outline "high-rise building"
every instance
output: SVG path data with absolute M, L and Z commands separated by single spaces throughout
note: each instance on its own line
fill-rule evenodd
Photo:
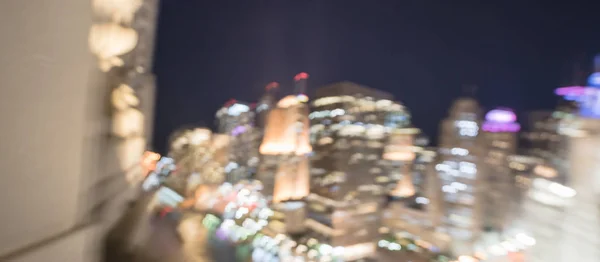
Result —
M 260 146 L 261 162 L 257 177 L 264 185 L 264 194 L 268 197 L 272 197 L 273 202 L 281 202 L 289 200 L 298 200 L 303 198 L 308 194 L 309 186 L 309 171 L 307 154 L 312 151 L 309 141 L 309 133 L 308 108 L 306 104 L 308 97 L 297 90 L 304 89 L 297 86 L 305 84 L 305 77 L 301 83 L 296 76 L 296 90 L 295 94 L 287 96 L 280 100 L 275 107 L 269 111 L 262 142 Z
M 273 201 L 278 202 L 295 199 L 301 199 L 308 194 L 308 160 L 306 155 L 312 151 L 308 139 L 308 111 L 305 105 L 298 96 L 290 95 L 279 101 L 276 108 L 272 109 L 269 116 L 263 142 L 260 147 L 260 152 L 263 156 L 265 169 L 260 169 L 259 180 L 263 181 L 266 193 L 273 196 Z
M 216 185 L 223 183 L 226 175 L 225 170 L 225 166 L 229 163 L 231 139 L 228 135 L 213 133 L 208 128 L 184 128 L 173 133 L 170 140 L 169 156 L 177 163 L 177 172 L 168 177 L 167 184 L 173 189 L 177 191 L 181 194 L 188 195 L 192 193 L 195 188 L 193 185 L 203 184 Z
M 252 126 L 254 123 L 254 118 L 255 116 L 250 104 L 232 99 L 224 104 L 216 113 L 217 129 L 218 133 L 226 134 L 230 134 L 233 132 L 238 132 L 240 126 Z
M 388 133 L 391 129 L 407 127 L 410 123 L 409 114 L 401 104 L 392 101 L 392 95 L 384 92 L 349 82 L 341 82 L 317 89 L 309 117 L 311 122 L 311 139 L 314 153 L 311 159 L 311 194 L 308 199 L 309 203 L 309 224 L 319 224 L 312 228 L 322 234 L 322 240 L 334 246 L 343 246 L 356 248 L 366 255 L 374 251 L 379 227 L 381 205 L 387 190 L 384 186 L 379 185 L 377 181 L 389 179 L 382 156 L 388 139 Z
M 255 112 L 256 116 L 255 126 L 262 130 L 265 128 L 269 111 L 274 108 L 277 101 L 277 95 L 276 93 L 279 87 L 279 83 L 275 82 L 270 82 L 265 88 L 265 92 L 258 102 L 255 108 Z
M 413 162 L 420 169 L 412 169 L 410 163 L 402 168 L 402 177 L 397 183 L 396 187 L 389 193 L 390 197 L 383 213 L 382 227 L 384 232 L 388 230 L 387 237 L 394 239 L 394 242 L 414 242 L 419 244 L 419 249 L 423 248 L 435 253 L 443 251 L 449 251 L 450 237 L 446 234 L 437 230 L 440 224 L 442 215 L 441 210 L 441 193 L 439 189 L 439 179 L 434 167 L 435 152 L 420 148 L 415 154 L 413 150 L 417 147 L 411 146 L 403 137 L 399 142 L 396 134 L 392 134 L 383 156 L 386 160 L 399 161 L 406 161 L 416 157 Z M 407 135 L 402 133 L 402 137 Z M 413 142 L 413 138 L 408 141 Z M 385 240 L 382 245 L 386 245 Z M 380 247 L 383 242 L 379 242 Z
M 308 75 L 300 72 L 294 79 L 296 85 L 294 94 L 286 96 L 278 102 L 276 106 L 269 110 L 262 142 L 260 146 L 261 162 L 256 178 L 263 184 L 263 194 L 272 201 L 273 209 L 282 214 L 285 227 L 281 229 L 273 228 L 275 232 L 287 233 L 293 235 L 304 233 L 305 212 L 306 210 L 304 201 L 309 192 L 309 164 L 308 155 L 312 150 L 309 140 L 308 102 L 308 98 L 304 93 L 306 82 Z
M 568 158 L 570 168 L 567 185 L 572 189 L 568 190 L 561 188 L 562 193 L 574 195 L 566 209 L 566 215 L 563 221 L 564 234 L 560 242 L 561 256 L 562 260 L 590 261 L 600 257 L 600 197 L 600 159 L 598 152 L 600 145 L 600 118 L 591 118 L 589 114 L 588 117 L 583 117 L 573 124 L 581 131 L 581 135 L 569 137 Z
M 516 154 L 517 144 L 517 133 L 520 129 L 520 125 L 516 121 L 516 115 L 512 110 L 500 108 L 489 111 L 485 117 L 485 121 L 482 126 L 482 142 L 485 149 L 483 157 L 484 164 L 481 169 L 485 171 L 487 188 L 485 196 L 485 205 L 483 226 L 496 232 L 502 232 L 506 225 L 513 201 L 511 197 L 516 196 L 515 191 L 513 173 L 509 166 L 509 156 Z
M 598 149 L 600 145 L 600 56 L 596 56 L 595 72 L 588 79 L 588 85 L 577 99 L 580 110 L 576 117 L 562 121 L 559 132 L 567 136 L 568 140 L 567 156 L 569 169 L 567 180 L 568 189 L 561 188 L 560 193 L 568 194 L 572 199 L 567 207 L 562 227 L 563 233 L 560 243 L 560 256 L 562 260 L 590 261 L 600 257 L 600 200 L 600 175 L 600 159 L 598 153 Z
M 226 177 L 226 181 L 232 183 L 236 183 L 241 180 L 250 178 L 256 171 L 259 161 L 258 149 L 261 138 L 261 133 L 255 124 L 256 116 L 251 104 L 241 102 L 232 99 L 225 104 L 216 114 L 218 129 L 218 133 L 230 136 L 229 155 L 229 162 L 225 167 Z
M 480 169 L 481 156 L 484 149 L 480 136 L 481 118 L 481 110 L 477 101 L 470 98 L 460 98 L 453 103 L 448 117 L 442 121 L 439 142 L 438 163 L 435 167 L 439 174 L 443 196 L 444 219 L 442 228 L 453 238 L 453 251 L 457 254 L 472 254 L 473 246 L 482 228 L 481 224 L 483 208 L 482 194 L 485 189 L 485 178 Z
M 5 150 L 0 162 L 6 171 L 2 182 L 11 186 L 0 193 L 3 200 L 1 208 L 11 212 L 3 212 L 0 221 L 4 226 L 0 242 L 0 261 L 99 261 L 107 231 L 116 223 L 136 194 L 128 182 L 135 182 L 140 177 L 136 165 L 146 148 L 146 141 L 151 135 L 151 123 L 153 112 L 152 48 L 157 6 L 157 1 L 121 1 L 127 8 L 115 8 L 115 1 L 50 1 L 6 1 L 1 4 L 0 15 L 11 25 L 33 25 L 18 28 L 19 33 L 3 41 L 0 57 L 13 62 L 1 65 L 0 72 L 5 87 L 0 91 L 2 131 L 0 142 Z M 0 32 L 10 36 L 16 27 L 2 26 Z
M 577 86 L 557 89 L 556 94 L 564 96 L 565 100 L 576 101 L 579 112 L 571 112 L 561 117 L 557 124 L 557 132 L 562 138 L 562 157 L 564 164 L 556 169 L 546 165 L 539 165 L 534 170 L 534 176 L 528 196 L 524 203 L 522 220 L 524 225 L 520 227 L 527 235 L 525 239 L 534 246 L 526 252 L 527 259 L 533 261 L 555 262 L 562 261 L 593 261 L 600 256 L 600 202 L 598 196 L 600 192 L 600 180 L 598 174 L 600 160 L 597 153 L 600 145 L 600 101 L 600 73 L 592 73 L 588 80 L 589 87 Z M 600 59 L 597 59 L 596 71 L 600 71 Z

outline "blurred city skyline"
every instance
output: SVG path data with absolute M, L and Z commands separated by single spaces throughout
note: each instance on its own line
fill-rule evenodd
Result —
M 168 135 L 183 124 L 214 127 L 214 112 L 230 98 L 251 102 L 256 101 L 267 83 L 278 80 L 282 85 L 283 93 L 291 91 L 293 75 L 304 70 L 310 74 L 309 92 L 326 84 L 346 80 L 390 92 L 411 111 L 415 124 L 434 140 L 437 135 L 440 121 L 453 100 L 464 94 L 464 85 L 478 85 L 476 97 L 486 109 L 502 106 L 512 107 L 519 112 L 537 109 L 551 109 L 557 100 L 552 91 L 556 87 L 572 83 L 576 65 L 587 75 L 591 67 L 593 55 L 599 51 L 600 37 L 593 30 L 596 4 L 564 5 L 539 1 L 525 3 L 507 2 L 497 3 L 473 1 L 431 4 L 390 1 L 365 2 L 359 1 L 272 2 L 218 3 L 205 4 L 199 1 L 162 1 L 158 29 L 155 69 L 158 83 L 154 146 L 163 152 Z

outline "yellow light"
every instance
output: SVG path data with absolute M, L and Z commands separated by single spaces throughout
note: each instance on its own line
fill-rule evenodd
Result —
M 144 115 L 138 110 L 134 108 L 129 108 L 129 109 L 121 111 L 115 113 L 113 117 L 112 130 L 113 135 L 123 138 L 125 138 L 139 135 L 143 135 L 144 119 Z
M 105 17 L 111 18 L 112 21 L 117 22 L 121 22 L 129 24 L 132 20 L 136 12 L 141 6 L 143 1 L 141 0 L 93 0 L 93 6 L 95 11 L 99 14 Z
M 411 151 L 400 151 L 396 152 L 390 152 L 384 153 L 383 158 L 387 160 L 402 161 L 412 161 L 415 157 L 415 153 Z
M 122 170 L 129 170 L 135 167 L 139 167 L 139 161 L 143 155 L 144 150 L 145 152 L 146 142 L 143 137 L 135 137 L 133 138 L 126 139 L 120 143 L 117 147 L 117 154 Z
M 479 260 L 471 256 L 459 256 L 458 261 L 459 262 L 478 262 Z
M 309 100 L 307 96 L 303 94 L 301 94 L 297 96 L 298 101 L 305 103 L 309 101 L 307 100 Z
M 114 89 L 111 93 L 111 103 L 115 109 L 120 110 L 124 110 L 130 107 L 134 107 L 139 105 L 139 100 L 135 94 L 135 91 L 129 86 L 125 84 L 121 84 L 120 86 Z
M 409 175 L 405 175 L 398 183 L 395 189 L 390 193 L 392 196 L 401 197 L 408 197 L 413 196 L 416 192 L 413 184 Z
M 557 176 L 557 171 L 553 168 L 547 166 L 541 165 L 537 165 L 534 169 L 534 173 L 540 176 L 547 178 L 552 178 Z
M 99 61 L 99 66 L 102 71 L 107 72 L 113 67 L 117 66 L 121 66 L 125 63 L 119 56 L 126 54 L 133 50 L 137 44 L 138 40 L 138 33 L 133 29 L 124 27 L 115 23 L 106 23 L 104 24 L 97 24 L 92 26 L 89 37 L 90 50 L 96 55 Z
M 312 151 L 309 140 L 309 123 L 307 117 L 303 118 L 303 129 L 299 135 L 296 128 L 297 121 L 301 112 L 298 112 L 297 108 L 275 108 L 269 113 L 264 138 L 259 150 L 261 154 L 274 155 L 294 154 L 301 155 L 308 153 Z
M 288 108 L 299 104 L 300 101 L 299 101 L 298 97 L 290 95 L 283 98 L 277 103 L 277 107 L 284 108 Z

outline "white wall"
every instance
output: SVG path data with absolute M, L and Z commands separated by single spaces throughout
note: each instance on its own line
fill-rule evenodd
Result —
M 101 80 L 95 73 L 95 60 L 88 50 L 87 37 L 92 20 L 91 0 L 1 0 L 0 5 L 0 33 L 1 37 L 0 54 L 0 164 L 2 170 L 0 196 L 0 257 L 43 239 L 57 234 L 73 226 L 80 215 L 81 203 L 88 203 L 82 185 L 89 185 L 89 180 L 83 177 L 96 174 L 100 154 L 91 144 L 98 143 L 106 122 L 98 106 L 100 102 L 92 103 L 87 99 L 93 86 L 101 86 L 89 80 Z

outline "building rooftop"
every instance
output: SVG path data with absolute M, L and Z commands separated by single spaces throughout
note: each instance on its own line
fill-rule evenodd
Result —
M 386 99 L 393 100 L 393 95 L 387 92 L 379 90 L 358 84 L 348 81 L 344 81 L 326 85 L 321 87 L 316 90 L 315 97 L 323 97 L 345 95 L 351 95 L 349 96 L 360 95 L 369 96 L 378 99 Z

